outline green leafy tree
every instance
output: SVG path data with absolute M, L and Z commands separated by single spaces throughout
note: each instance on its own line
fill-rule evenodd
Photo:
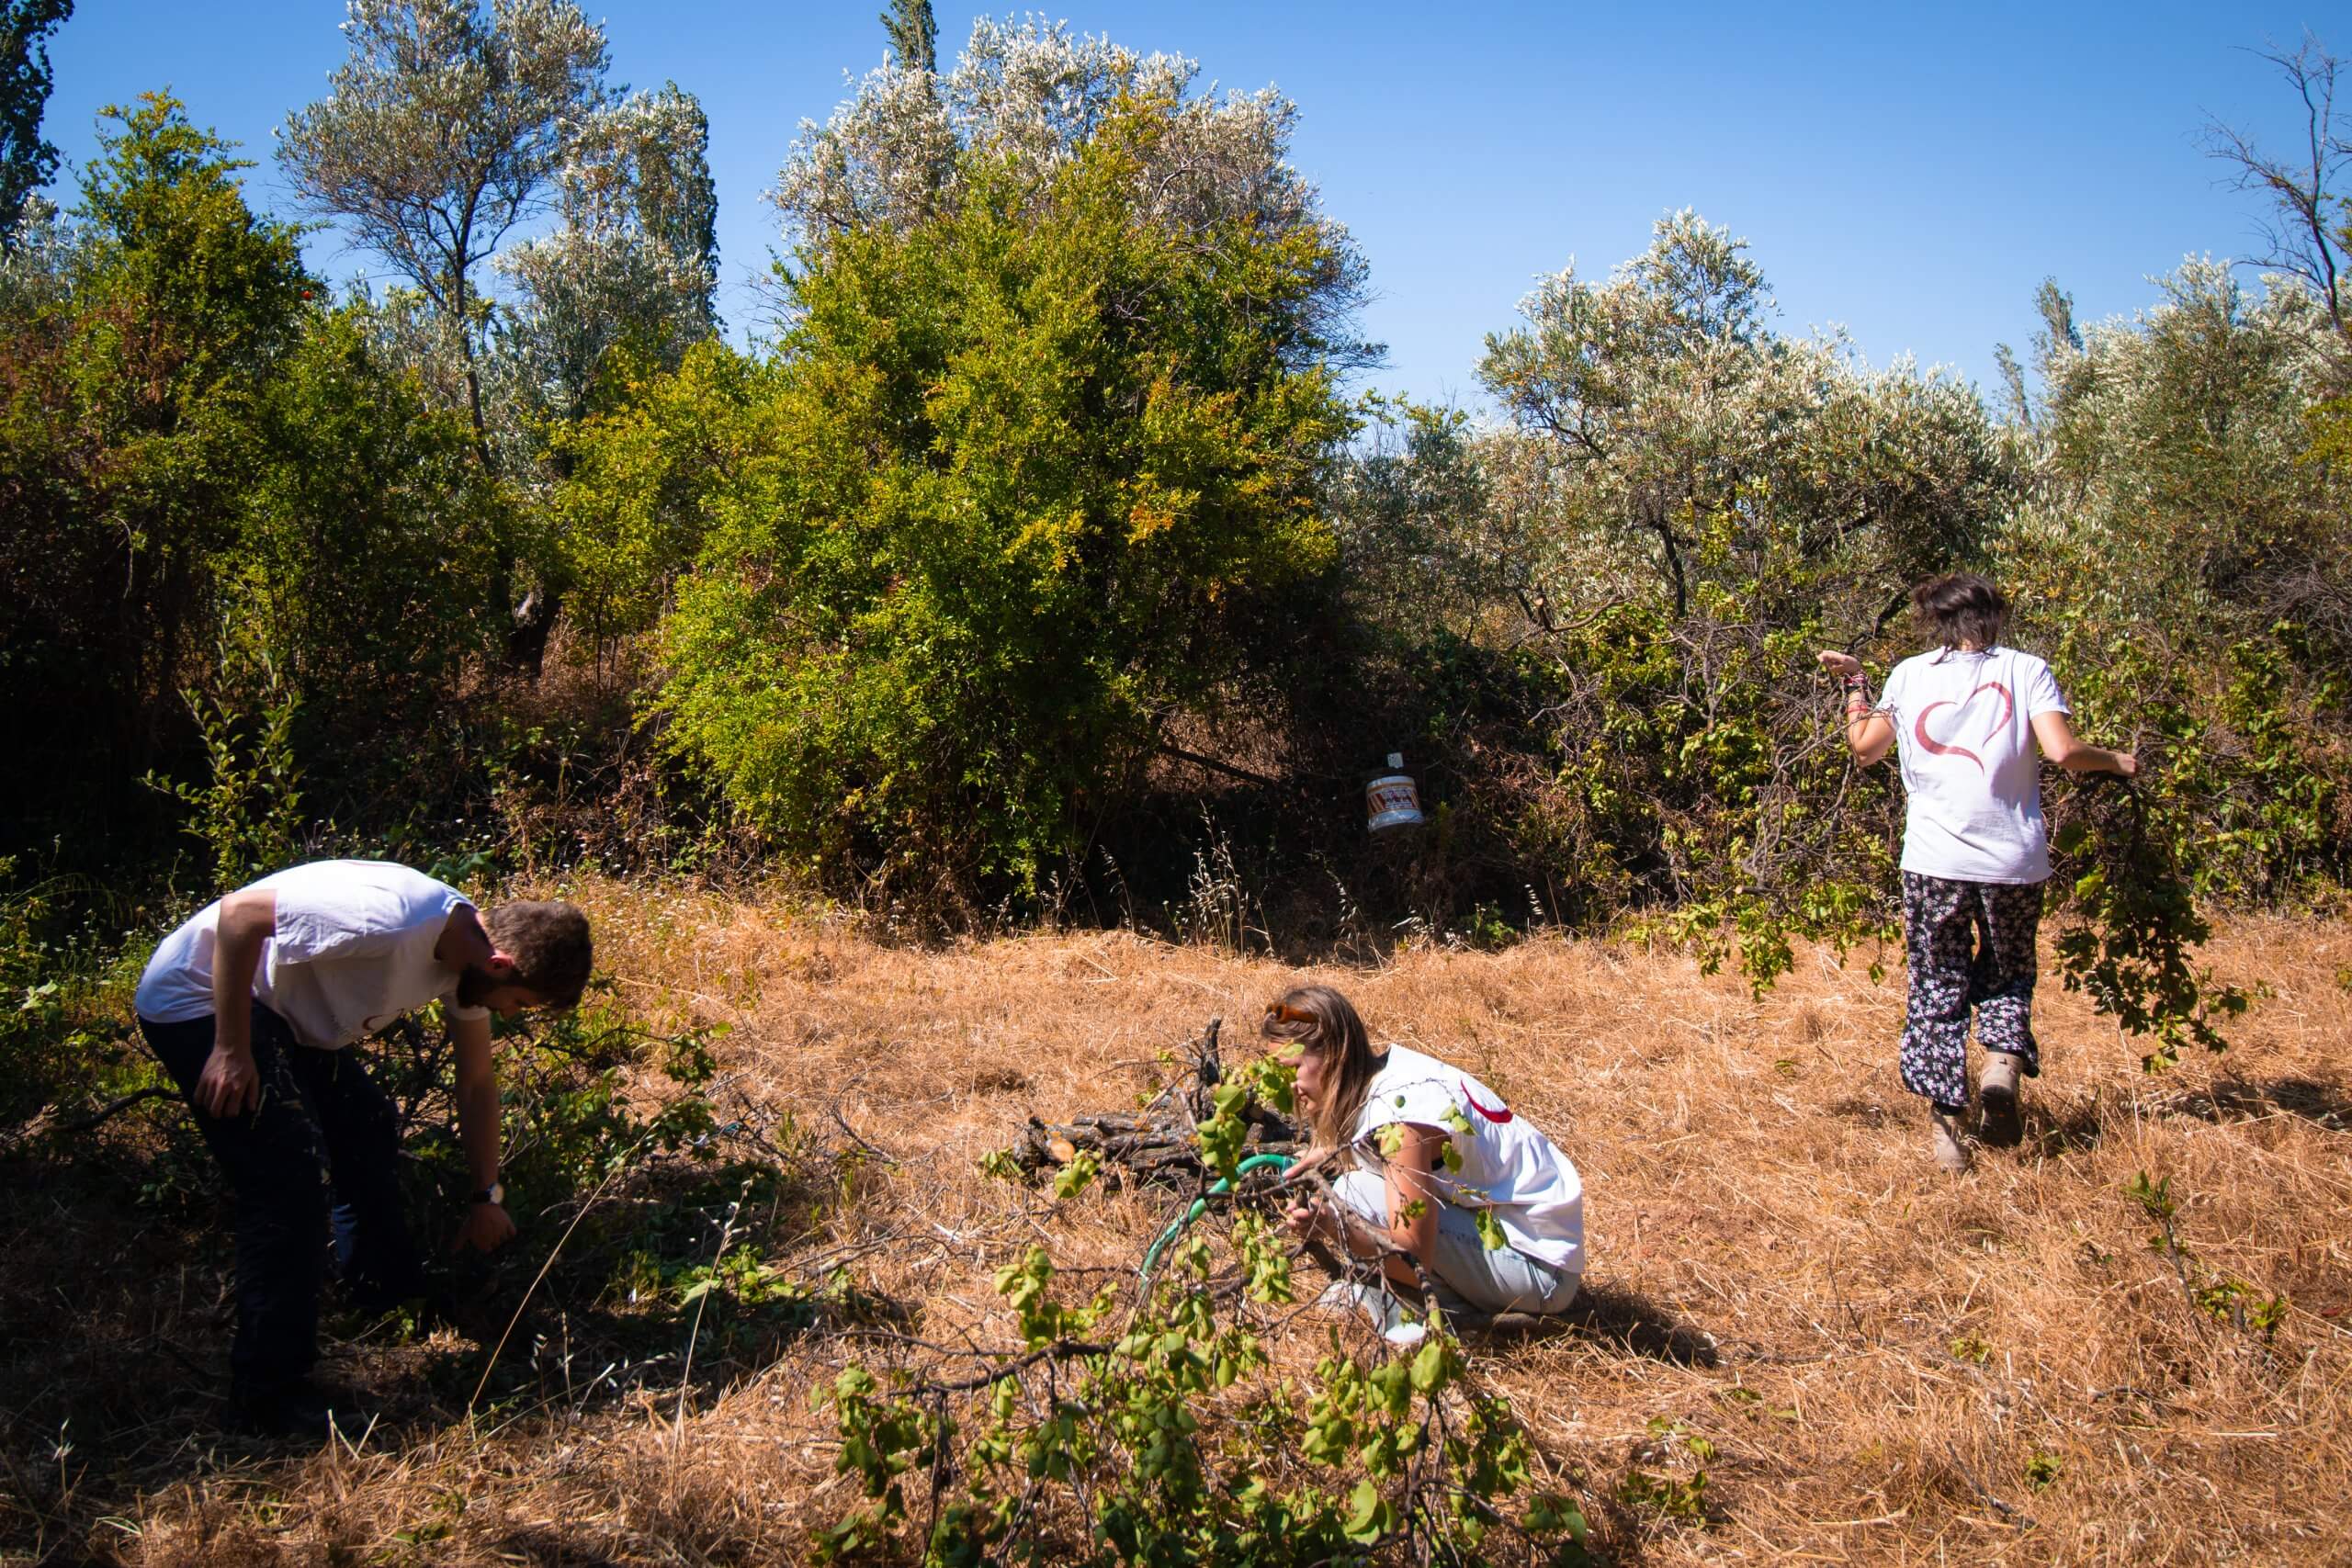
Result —
M 963 153 L 954 209 L 907 228 L 876 223 L 841 231 L 786 277 L 796 319 L 753 413 L 766 449 L 721 471 L 705 504 L 712 533 L 662 631 L 666 673 L 659 696 L 673 745 L 713 772 L 737 804 L 805 859 L 1028 886 L 1083 842 L 1090 822 L 1127 786 L 1171 715 L 1207 697 L 1241 656 L 1264 605 L 1330 558 L 1316 482 L 1348 420 L 1317 355 L 1317 305 L 1343 237 L 1308 225 L 1274 232 L 1239 217 L 1171 223 L 1154 210 L 1150 170 L 1182 119 L 1170 103 L 1126 100 L 1059 166 L 1039 170 L 999 152 Z
M 1892 802 L 1883 784 L 1852 780 L 1843 753 L 1829 746 L 1810 649 L 1823 642 L 1865 644 L 1883 631 L 1911 582 L 1931 570 L 1979 558 L 2006 502 L 2004 467 L 1990 422 L 1968 388 L 1903 366 L 1871 373 L 1836 339 L 1787 340 L 1771 330 L 1766 282 L 1742 243 L 1687 211 L 1660 221 L 1650 249 L 1600 282 L 1566 271 L 1544 281 L 1523 305 L 1524 326 L 1490 337 L 1480 376 L 1513 422 L 1479 452 L 1491 499 L 1457 528 L 1453 553 L 1479 560 L 1512 641 L 1532 637 L 1551 664 L 1541 703 L 1556 750 L 1543 814 L 1553 852 L 1573 857 L 1589 915 L 1650 905 L 1718 957 L 1736 946 L 1746 973 L 1761 984 L 1786 968 L 1796 932 L 1844 942 L 1887 930 Z
M 776 371 L 711 337 L 689 346 L 674 370 L 667 372 L 624 349 L 605 365 L 610 403 L 560 429 L 552 439 L 565 476 L 549 492 L 550 556 L 560 564 L 570 613 L 600 660 L 625 639 L 650 629 L 669 607 L 672 585 L 698 553 L 706 532 L 705 501 L 770 453 L 773 436 L 761 419 Z
M 837 235 L 879 227 L 902 230 L 958 209 L 967 197 L 967 172 L 1010 170 L 1038 197 L 1050 191 L 1053 172 L 1086 146 L 1131 102 L 1165 106 L 1161 131 L 1130 151 L 1139 164 L 1136 206 L 1137 220 L 1181 231 L 1244 221 L 1317 263 L 1314 287 L 1286 307 L 1286 318 L 1306 327 L 1288 344 L 1294 365 L 1363 366 L 1377 359 L 1379 348 L 1351 338 L 1366 276 L 1363 260 L 1286 155 L 1299 111 L 1273 88 L 1222 96 L 1201 91 L 1199 62 L 1167 53 L 1139 54 L 1103 37 L 1073 35 L 1066 25 L 979 17 L 953 69 L 943 75 L 909 67 L 902 56 L 868 75 L 823 125 L 804 121 L 771 197 L 807 260 L 818 258 Z
M 707 121 L 696 99 L 670 84 L 658 93 L 638 95 L 595 113 L 574 136 L 557 183 L 563 224 L 555 232 L 513 248 L 497 259 L 496 267 L 519 286 L 520 294 L 498 331 L 499 369 L 515 408 L 541 431 L 587 413 L 609 354 L 626 343 L 658 368 L 674 368 L 688 347 L 718 330 L 712 298 L 717 283 L 716 194 L 707 162 Z
M 232 544 L 262 452 L 254 414 L 273 368 L 298 338 L 306 277 L 295 231 L 249 210 L 227 144 L 189 123 L 175 99 L 151 96 L 130 109 L 110 109 L 84 183 L 74 231 L 42 250 L 51 274 L 10 291 L 13 314 L 0 345 L 12 396 L 0 418 L 0 472 L 17 525 L 0 535 L 0 637 L 12 706 L 40 760 L 8 773 L 31 795 L 15 819 L 27 828 L 103 801 L 124 805 L 119 782 L 145 771 L 165 735 L 184 725 L 189 649 L 210 643 L 219 610 L 213 565 Z
M 495 567 L 489 543 L 509 529 L 501 492 L 480 475 L 463 414 L 429 406 L 414 380 L 389 372 L 369 349 L 359 307 L 312 310 L 255 402 L 256 434 L 265 455 L 246 496 L 235 550 L 216 568 L 251 635 L 286 665 L 289 680 L 304 694 L 304 750 L 357 756 L 426 726 L 462 668 L 496 649 L 499 626 L 483 607 Z
M 13 244 L 15 231 L 31 197 L 55 175 L 59 151 L 42 137 L 40 125 L 54 81 L 46 44 L 49 35 L 72 16 L 74 0 L 0 0 L 0 246 Z
M 360 243 L 382 256 L 428 299 L 463 362 L 468 410 L 488 464 L 487 430 L 474 362 L 485 309 L 474 276 L 509 231 L 537 210 L 547 186 L 563 162 L 566 128 L 601 107 L 607 55 L 604 34 L 571 0 L 496 0 L 486 13 L 477 0 L 352 0 L 345 28 L 351 56 L 333 73 L 330 96 L 288 116 L 277 155 L 295 190 L 316 209 L 349 223 Z
M 2021 634 L 2036 637 L 2062 672 L 2079 716 L 2133 740 L 2150 761 L 2138 790 L 2163 852 L 2200 892 L 2234 899 L 2278 897 L 2313 872 L 2341 876 L 2347 849 L 2335 805 L 2344 786 L 2340 744 L 2352 650 L 2352 536 L 2346 536 L 2345 470 L 2326 459 L 2324 415 L 2311 414 L 2332 384 L 2335 330 L 2319 295 L 2292 284 L 2249 291 L 2220 263 L 2191 262 L 2165 282 L 2164 301 L 2136 317 L 2041 338 L 2036 365 L 2043 392 L 2017 444 L 2026 492 L 1996 552 L 2025 613 Z
M 894 60 L 903 70 L 928 73 L 936 71 L 937 26 L 930 0 L 890 0 L 890 8 L 880 14 Z
M 288 116 L 277 156 L 294 189 L 313 209 L 345 221 L 361 244 L 383 257 L 424 299 L 428 310 L 409 316 L 439 352 L 454 359 L 481 465 L 494 471 L 492 419 L 485 410 L 480 361 L 492 311 L 476 275 L 511 231 L 542 209 L 549 184 L 564 163 L 572 130 L 604 107 L 607 55 L 605 33 L 566 0 L 350 0 L 345 29 L 350 51 L 325 97 Z M 514 541 L 500 540 L 492 610 L 514 616 L 509 660 L 536 671 L 557 606 L 543 584 L 529 583 Z
M 251 211 L 229 145 L 189 123 L 177 102 L 158 96 L 110 115 L 73 220 L 15 252 L 0 272 L 0 370 L 17 392 L 0 415 L 0 482 L 16 523 L 0 536 L 0 680 L 35 751 L 8 778 L 11 835 L 93 844 L 78 829 L 101 814 L 120 855 L 162 796 L 125 787 L 153 768 L 183 775 L 218 765 L 220 753 L 191 719 L 227 734 L 254 705 L 233 671 L 254 666 L 272 671 L 267 711 L 287 758 L 387 748 L 404 722 L 430 712 L 455 664 L 483 647 L 483 512 L 495 499 L 478 473 L 462 415 L 429 412 L 413 384 L 375 362 L 355 310 L 326 311 L 300 262 L 298 231 Z M 307 767 L 315 799 L 331 806 L 349 772 Z

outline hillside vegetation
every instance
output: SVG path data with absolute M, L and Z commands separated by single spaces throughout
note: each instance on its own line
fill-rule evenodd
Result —
M 2188 258 L 2132 317 L 2084 321 L 2057 278 L 1991 389 L 1787 324 L 1736 227 L 1663 193 L 1648 244 L 1493 305 L 1477 417 L 1385 394 L 1362 314 L 1378 269 L 1290 152 L 1306 105 L 1055 23 L 983 19 L 944 57 L 928 3 L 892 0 L 887 60 L 776 155 L 773 333 L 724 330 L 707 118 L 686 87 L 620 88 L 605 30 L 570 0 L 351 0 L 342 66 L 274 141 L 274 188 L 186 102 L 127 83 L 74 187 L 45 199 L 46 38 L 68 0 L 24 0 L 0 59 L 0 688 L 13 742 L 0 767 L 0 1552 L 54 1562 L 1129 1561 L 1133 1562 L 2346 1560 L 2347 887 L 2352 863 L 2352 132 L 2320 42 L 2271 57 L 2309 120 L 2309 166 L 2209 127 L 2279 245 L 2250 262 Z M 438 1271 L 447 1303 L 333 1324 L 337 1369 L 376 1423 L 319 1452 L 222 1438 L 221 1179 L 133 1030 L 130 989 L 163 932 L 264 871 L 339 854 L 400 859 L 482 897 L 562 891 L 596 917 L 598 976 L 578 1013 L 504 1026 L 504 1172 L 523 1241 Z M 1559 1137 L 1591 1190 L 1590 1290 L 1562 1333 L 1378 1357 L 1241 1187 L 1136 1278 L 1177 1198 L 1080 1161 L 1037 1179 L 1001 1155 L 1024 1124 L 1148 1099 L 1214 1015 L 1236 1055 L 1269 995 L 1304 973 L 1351 989 L 1380 1032 L 1462 1060 Z M 1989 574 L 2015 602 L 2007 640 L 2050 660 L 2085 740 L 2136 754 L 2131 784 L 2052 773 L 2039 1079 L 2023 1147 L 1940 1179 L 1898 1083 L 1900 783 L 1853 762 L 1816 650 L 1843 648 L 1877 677 L 1917 649 L 1908 590 L 1954 570 Z M 463 1196 L 447 1043 L 425 1016 L 367 1046 L 401 1118 L 407 1197 L 430 1228 Z M 1258 1068 L 1196 1116 L 1212 1165 L 1285 1083 Z M 1426 823 L 1367 833 L 1363 786 L 1401 752 Z M 334 223 L 378 280 L 338 288 L 305 260 L 303 222 Z

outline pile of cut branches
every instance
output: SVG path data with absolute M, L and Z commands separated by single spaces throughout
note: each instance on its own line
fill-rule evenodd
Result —
M 1136 1111 L 1083 1112 L 1066 1123 L 1048 1123 L 1033 1115 L 1008 1154 L 1025 1175 L 1070 1167 L 1083 1156 L 1136 1181 L 1193 1190 L 1220 1177 L 1229 1177 L 1240 1159 L 1261 1153 L 1295 1156 L 1302 1145 L 1296 1127 L 1240 1075 L 1228 1074 L 1220 1054 L 1221 1018 L 1211 1017 L 1201 1033 L 1167 1056 L 1183 1068 Z

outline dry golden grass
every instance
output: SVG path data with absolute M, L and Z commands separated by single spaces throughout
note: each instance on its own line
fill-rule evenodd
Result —
M 1673 953 L 1544 939 L 1497 954 L 1414 951 L 1378 969 L 1314 971 L 1349 990 L 1374 1030 L 1474 1069 L 1570 1151 L 1588 1184 L 1590 1312 L 1566 1335 L 1474 1349 L 1478 1373 L 1513 1399 L 1554 1480 L 1585 1503 L 1622 1560 L 1650 1562 L 2351 1562 L 2352 1105 L 2340 1055 L 2352 1028 L 2352 930 L 2259 920 L 2234 925 L 2210 953 L 2226 976 L 2267 987 L 2226 1059 L 2153 1078 L 2082 1000 L 2047 986 L 2037 1010 L 2048 1066 L 2028 1091 L 2028 1140 L 1951 1180 L 1926 1160 L 1923 1115 L 1893 1072 L 1903 990 L 1813 954 L 1765 1000 Z M 1159 1201 L 1095 1190 L 1040 1223 L 1035 1198 L 976 1172 L 1032 1108 L 1049 1117 L 1128 1103 L 1167 1046 L 1216 1013 L 1248 1020 L 1298 969 L 1120 933 L 1042 934 L 929 951 L 877 945 L 792 904 L 593 883 L 580 887 L 626 1001 L 649 1014 L 731 1024 L 721 1062 L 745 1090 L 846 1145 L 831 1111 L 897 1162 L 865 1166 L 850 1203 L 805 1250 L 859 1236 L 888 1241 L 855 1264 L 862 1283 L 920 1307 L 927 1337 L 1013 1340 L 989 1274 L 1043 1234 L 1063 1265 L 1132 1265 L 1162 1209 Z M 871 1347 L 819 1333 L 683 1416 L 670 1398 L 204 1469 L 86 1539 L 123 1561 L 785 1562 L 849 1503 L 808 1393 Z M 2183 1239 L 2206 1263 L 2293 1302 L 2273 1341 L 2198 1314 L 2123 1188 L 2140 1171 L 2172 1179 Z M 1661 1416 L 1711 1439 L 1709 1529 L 1648 1522 L 1611 1500 Z M 1306 1323 L 1285 1355 L 1311 1356 L 1323 1329 Z

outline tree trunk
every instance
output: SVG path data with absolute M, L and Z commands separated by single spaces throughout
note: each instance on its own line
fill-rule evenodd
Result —
M 536 682 L 542 670 L 546 647 L 560 606 L 559 595 L 541 585 L 517 596 L 518 563 L 510 547 L 502 539 L 494 554 L 490 609 L 504 622 L 504 664 Z M 477 457 L 486 479 L 495 478 L 467 307 L 468 283 L 461 268 L 453 268 L 447 289 L 462 358 L 469 414 L 473 428 Z
M 506 637 L 506 660 L 508 666 L 536 682 L 541 672 L 547 645 L 560 607 L 560 594 L 543 585 L 531 590 L 512 612 L 512 621 Z

